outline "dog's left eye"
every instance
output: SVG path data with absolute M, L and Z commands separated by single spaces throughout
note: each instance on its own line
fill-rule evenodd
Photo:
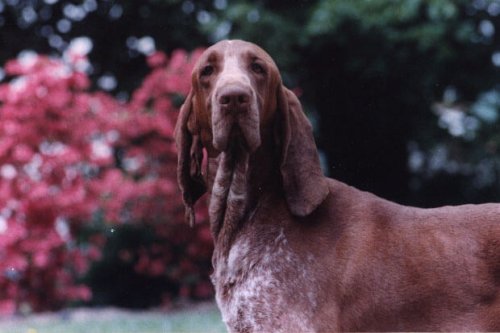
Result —
M 214 67 L 210 65 L 208 65 L 204 67 L 201 72 L 201 76 L 207 76 L 211 75 L 214 71 Z
M 252 63 L 251 66 L 251 70 L 256 73 L 258 74 L 262 74 L 266 72 L 265 71 L 264 67 L 257 63 Z

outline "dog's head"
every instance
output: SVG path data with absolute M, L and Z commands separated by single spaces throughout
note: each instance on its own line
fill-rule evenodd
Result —
M 220 42 L 207 49 L 199 59 L 192 73 L 192 88 L 182 108 L 176 128 L 176 140 L 179 151 L 179 182 L 191 222 L 193 218 L 192 207 L 194 203 L 204 192 L 205 188 L 201 171 L 202 147 L 207 150 L 208 156 L 213 157 L 237 146 L 249 153 L 255 152 L 262 144 L 262 134 L 265 129 L 273 128 L 276 135 L 274 142 L 281 148 L 280 168 L 284 193 L 291 212 L 296 215 L 303 216 L 309 214 L 327 195 L 328 189 L 320 168 L 311 126 L 303 112 L 300 103 L 295 95 L 283 86 L 279 71 L 273 60 L 266 52 L 256 45 L 245 41 L 235 40 Z
M 268 54 L 256 45 L 241 41 L 224 41 L 216 44 L 206 50 L 199 60 L 193 71 L 192 78 L 192 111 L 197 121 L 203 144 L 210 152 L 227 150 L 231 144 L 241 143 L 250 153 L 254 151 L 261 145 L 260 128 L 266 126 L 272 113 L 276 108 L 276 93 L 281 81 L 276 65 Z

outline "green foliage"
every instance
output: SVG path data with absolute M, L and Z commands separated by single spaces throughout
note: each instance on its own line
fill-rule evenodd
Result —
M 312 15 L 308 29 L 310 34 L 319 34 L 333 31 L 346 20 L 351 20 L 358 21 L 364 30 L 377 29 L 383 29 L 388 31 L 388 37 L 396 39 L 405 38 L 407 31 L 400 29 L 406 25 L 410 31 L 419 28 L 412 25 L 423 18 L 437 25 L 444 25 L 449 21 L 457 19 L 459 10 L 459 1 L 436 0 L 434 1 L 412 0 L 403 1 L 395 0 L 363 1 L 335 0 L 333 1 L 323 0 L 318 3 Z

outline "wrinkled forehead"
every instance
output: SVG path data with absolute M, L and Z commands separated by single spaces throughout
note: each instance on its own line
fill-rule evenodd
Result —
M 260 47 L 252 43 L 239 40 L 224 40 L 213 45 L 206 50 L 200 58 L 195 68 L 198 68 L 208 63 L 213 64 L 222 64 L 229 59 L 238 59 L 250 61 L 253 61 L 258 59 L 267 63 L 268 65 L 277 70 L 277 67 L 270 55 Z

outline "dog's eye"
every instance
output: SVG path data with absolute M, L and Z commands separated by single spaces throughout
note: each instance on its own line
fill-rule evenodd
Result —
M 214 67 L 212 65 L 208 65 L 204 67 L 201 72 L 201 76 L 207 76 L 211 75 L 214 71 Z
M 251 66 L 251 70 L 256 73 L 259 74 L 261 74 L 265 73 L 264 67 L 257 63 L 252 63 Z

